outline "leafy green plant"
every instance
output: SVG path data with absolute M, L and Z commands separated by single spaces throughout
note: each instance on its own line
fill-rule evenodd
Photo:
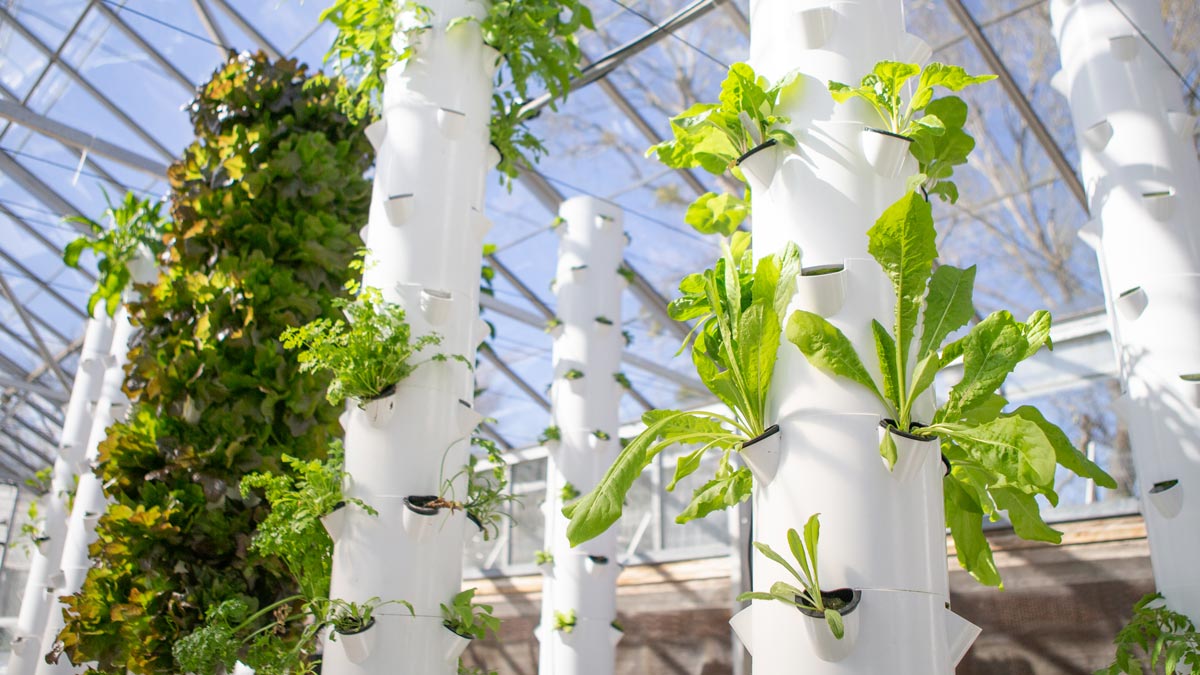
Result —
M 415 617 L 415 610 L 409 602 L 402 600 L 381 601 L 379 597 L 373 597 L 360 603 L 338 599 L 332 599 L 328 601 L 325 622 L 334 628 L 330 638 L 335 640 L 338 634 L 347 635 L 361 632 L 371 626 L 374 621 L 373 614 L 378 608 L 391 604 L 400 604 L 407 608 L 411 615 Z
M 617 274 L 623 278 L 625 282 L 631 285 L 636 281 L 636 275 L 632 269 L 624 265 L 620 265 L 617 270 Z
M 301 596 L 292 596 L 254 611 L 252 605 L 241 597 L 226 600 L 209 612 L 204 625 L 176 642 L 170 649 L 180 673 L 201 673 L 230 672 L 237 661 L 242 661 L 264 675 L 279 675 L 312 672 L 310 658 L 317 648 L 316 639 L 322 623 L 309 621 L 312 605 L 303 604 Z M 274 640 L 274 634 L 290 624 L 303 626 L 298 638 L 287 641 Z
M 627 330 L 622 331 L 622 335 L 624 339 L 625 346 L 628 347 L 633 343 L 634 339 L 632 333 Z
M 387 69 L 413 55 L 411 46 L 399 53 L 393 46 L 393 35 L 402 14 L 407 14 L 403 29 L 408 36 L 407 44 L 411 44 L 416 35 L 426 30 L 431 14 L 428 8 L 413 2 L 404 3 L 375 0 L 334 0 L 333 4 L 321 13 L 318 21 L 327 21 L 336 28 L 334 40 L 325 57 L 326 62 L 334 61 L 340 74 L 348 78 L 353 85 L 338 92 L 337 101 L 340 108 L 355 122 L 378 115 L 382 105 L 382 90 Z
M 604 316 L 598 316 L 594 319 L 596 323 L 603 325 L 612 326 L 614 321 Z
M 614 373 L 614 379 L 622 388 L 627 390 L 632 388 L 632 384 L 628 376 L 623 372 Z
M 581 493 L 572 483 L 566 482 L 560 490 L 560 500 L 564 503 L 569 502 L 579 497 Z
M 554 630 L 566 633 L 572 633 L 577 623 L 576 610 L 572 609 L 564 613 L 556 610 L 554 613 Z
M 343 451 L 340 440 L 334 440 L 325 460 L 301 460 L 285 454 L 280 458 L 288 470 L 284 473 L 266 472 L 252 473 L 241 480 L 240 489 L 244 498 L 259 490 L 272 509 L 258 526 L 251 547 L 266 556 L 275 556 L 284 562 L 306 598 L 313 600 L 328 595 L 331 568 L 332 542 L 320 521 L 322 517 L 347 504 L 352 504 L 372 515 L 376 514 L 375 510 L 360 500 L 343 496 Z
M 469 516 L 473 517 L 482 530 L 485 542 L 499 535 L 499 528 L 504 518 L 512 516 L 504 509 L 511 503 L 520 499 L 508 491 L 508 482 L 502 458 L 497 465 L 498 453 L 493 458 L 493 469 L 483 474 L 477 470 L 478 457 L 470 455 L 465 471 L 467 478 L 467 497 L 461 505 Z
M 1114 642 L 1117 648 L 1114 662 L 1106 668 L 1095 671 L 1094 675 L 1143 675 L 1148 660 L 1150 673 L 1176 674 L 1180 665 L 1188 666 L 1185 672 L 1200 672 L 1200 634 L 1191 620 L 1187 616 L 1171 610 L 1165 606 L 1165 600 L 1161 593 L 1152 593 L 1141 598 L 1134 606 L 1132 620 L 1118 634 Z
M 534 552 L 535 565 L 554 564 L 554 557 L 551 552 L 544 550 L 538 550 Z
M 611 439 L 611 435 L 607 432 L 602 430 L 597 429 L 592 432 L 592 435 L 596 438 L 601 441 L 606 441 Z
M 446 628 L 463 637 L 474 639 L 481 639 L 486 637 L 488 631 L 497 632 L 500 626 L 500 621 L 492 615 L 493 606 L 483 604 L 474 604 L 473 599 L 477 589 L 471 588 L 456 594 L 449 605 L 445 604 L 441 605 L 443 624 Z
M 557 328 L 561 327 L 563 323 L 560 318 L 554 317 L 546 321 L 544 330 L 548 333 L 553 332 Z
M 800 254 L 793 244 L 780 253 L 763 257 L 755 268 L 749 245 L 749 235 L 738 232 L 729 243 L 722 242 L 723 255 L 712 269 L 686 277 L 679 286 L 683 296 L 670 303 L 669 310 L 674 320 L 698 322 L 684 345 L 694 337 L 692 357 L 697 373 L 708 389 L 733 412 L 733 417 L 709 411 L 651 410 L 642 415 L 646 428 L 626 446 L 593 491 L 562 509 L 570 521 L 566 532 L 572 546 L 601 534 L 620 517 L 625 496 L 637 478 L 659 452 L 674 445 L 698 445 L 697 449 L 680 457 L 668 490 L 698 469 L 705 453 L 714 449 L 723 452 L 715 476 L 695 491 L 691 501 L 675 521 L 683 523 L 736 504 L 749 498 L 753 479 L 747 467 L 733 468 L 730 458 L 745 442 L 765 433 L 767 397 L 782 332 L 781 317 L 791 299 L 800 269 Z
M 156 258 L 164 252 L 163 236 L 170 226 L 170 219 L 161 213 L 163 203 L 139 198 L 132 192 L 127 193 L 120 204 L 114 205 L 105 191 L 104 196 L 108 206 L 104 215 L 113 225 L 108 228 L 84 216 L 72 216 L 65 219 L 92 229 L 93 236 L 81 236 L 66 245 L 62 259 L 68 267 L 78 268 L 81 255 L 84 251 L 90 251 L 97 256 L 98 282 L 88 300 L 87 311 L 91 316 L 97 304 L 102 301 L 109 316 L 113 316 L 120 305 L 122 294 L 133 279 L 129 267 L 142 250 Z
M 573 368 L 564 373 L 563 378 L 569 381 L 578 380 L 583 378 L 584 374 L 581 370 Z
M 91 567 L 79 593 L 67 598 L 59 648 L 74 663 L 94 662 L 97 673 L 179 673 L 171 647 L 205 624 L 206 614 L 229 599 L 242 599 L 248 607 L 267 607 L 300 591 L 284 561 L 249 546 L 257 526 L 270 512 L 270 504 L 259 498 L 243 498 L 235 488 L 248 472 L 281 470 L 283 454 L 305 461 L 324 457 L 331 439 L 340 434 L 339 411 L 325 401 L 326 376 L 303 372 L 276 339 L 285 328 L 337 313 L 331 302 L 344 288 L 370 201 L 370 182 L 364 178 L 372 153 L 361 127 L 350 123 L 336 106 L 339 83 L 310 73 L 293 60 L 273 61 L 259 54 L 234 56 L 201 87 L 189 109 L 196 140 L 169 169 L 171 226 L 163 235 L 162 269 L 152 293 L 127 305 L 138 330 L 132 339 L 125 389 L 132 403 L 127 418 L 108 429 L 95 467 L 110 505 L 98 522 Z M 301 621 L 276 622 L 273 614 L 261 616 L 247 633 L 272 624 L 277 629 L 259 633 L 248 652 L 285 655 L 304 630 Z
M 839 640 L 844 637 L 844 622 L 840 611 L 846 604 L 833 597 L 827 598 L 823 596 L 818 577 L 818 545 L 820 529 L 819 514 L 815 514 L 805 523 L 803 540 L 794 528 L 788 528 L 787 539 L 791 553 L 799 565 L 799 571 L 784 558 L 764 543 L 754 542 L 754 546 L 760 553 L 786 570 L 800 583 L 800 589 L 783 581 L 773 583 L 769 593 L 757 592 L 742 593 L 738 597 L 738 601 L 755 600 L 765 600 L 778 601 L 791 606 L 808 610 L 823 615 L 832 634 Z
M 395 385 L 407 377 L 426 361 L 413 362 L 413 357 L 422 350 L 441 343 L 442 337 L 435 333 L 413 337 L 403 308 L 397 304 L 385 302 L 377 289 L 365 288 L 353 301 L 343 298 L 336 299 L 334 305 L 346 315 L 346 319 L 320 318 L 302 326 L 290 328 L 283 332 L 281 338 L 285 349 L 300 350 L 297 358 L 302 372 L 327 371 L 333 375 L 326 393 L 329 404 L 337 405 L 347 398 L 357 399 L 361 408 L 369 401 L 388 394 Z M 434 355 L 428 360 L 445 360 L 443 355 Z
M 723 176 L 728 172 L 744 183 L 746 179 L 738 166 L 739 159 L 752 149 L 768 141 L 774 141 L 790 147 L 797 145 L 794 136 L 782 127 L 789 119 L 775 113 L 783 94 L 798 80 L 793 73 L 772 85 L 745 63 L 734 63 L 723 82 L 717 103 L 697 103 L 670 120 L 673 137 L 648 148 L 646 156 L 655 155 L 660 162 L 672 168 L 702 168 L 715 176 Z M 706 193 L 695 200 L 687 210 L 684 221 L 703 234 L 719 233 L 730 236 L 750 213 L 749 188 L 741 198 L 728 194 Z
M 975 144 L 974 139 L 963 130 L 967 117 L 967 104 L 954 95 L 933 99 L 935 88 L 941 87 L 954 92 L 995 79 L 995 75 L 971 76 L 960 66 L 931 63 L 922 68 L 918 65 L 881 60 L 857 87 L 830 81 L 829 88 L 834 100 L 841 103 L 856 97 L 864 100 L 875 109 L 888 132 L 909 138 L 912 142 L 910 150 L 919 163 L 920 173 L 910 181 L 910 190 L 920 186 L 929 194 L 936 194 L 954 204 L 958 197 L 957 187 L 951 180 L 955 166 L 965 164 Z M 901 99 L 905 84 L 914 77 L 918 77 L 916 88 L 907 104 Z
M 554 425 L 552 425 L 545 428 L 538 438 L 539 444 L 545 444 L 556 441 L 561 441 L 561 431 L 559 427 Z
M 931 205 L 910 192 L 886 210 L 869 232 L 868 249 L 891 280 L 897 298 L 892 330 L 873 320 L 872 328 L 882 381 L 876 384 L 849 339 L 824 317 L 800 310 L 789 317 L 786 336 L 818 370 L 859 383 L 877 398 L 896 429 L 923 438 L 940 438 L 942 451 L 954 467 L 944 487 L 947 521 L 956 542 L 960 563 L 983 583 L 998 585 L 1000 580 L 981 526 L 984 514 L 996 520 L 999 510 L 1006 510 L 1018 536 L 1057 543 L 1062 535 L 1045 524 L 1039 513 L 1036 495 L 1057 503 L 1054 479 L 1057 464 L 1107 487 L 1115 487 L 1114 480 L 1073 446 L 1064 432 L 1029 405 L 1004 413 L 1007 401 L 997 393 L 1016 366 L 1050 343 L 1050 313 L 1038 310 L 1025 322 L 1017 322 L 1008 311 L 996 311 L 975 325 L 961 338 L 945 343 L 975 315 L 971 295 L 976 268 L 933 267 L 937 255 Z M 929 389 L 937 373 L 962 357 L 963 375 L 926 426 L 915 425 L 913 405 Z M 880 453 L 892 466 L 898 457 L 894 437 L 884 433 Z

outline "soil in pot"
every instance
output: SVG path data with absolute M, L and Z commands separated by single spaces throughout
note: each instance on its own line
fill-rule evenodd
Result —
M 822 591 L 821 595 L 824 606 L 837 612 L 844 617 L 854 611 L 861 601 L 861 591 L 847 587 L 830 591 Z M 803 614 L 812 618 L 824 620 L 824 613 L 805 607 L 801 606 L 796 608 Z M 812 604 L 807 594 L 796 596 L 795 600 L 798 605 Z

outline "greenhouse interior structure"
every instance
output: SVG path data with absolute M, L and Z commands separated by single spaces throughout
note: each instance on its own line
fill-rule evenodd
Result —
M 1051 675 L 1200 673 L 1200 4 L 1194 0 L 0 0 L 0 675 Z

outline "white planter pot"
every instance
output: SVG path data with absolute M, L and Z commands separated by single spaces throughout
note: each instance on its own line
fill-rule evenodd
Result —
M 22 657 L 30 656 L 37 653 L 40 642 L 39 638 L 31 635 L 19 636 L 13 639 L 11 643 L 11 650 L 14 655 Z
M 781 454 L 780 445 L 781 435 L 779 425 L 772 425 L 762 435 L 743 444 L 740 453 L 742 460 L 751 471 L 758 486 L 764 486 L 770 484 L 778 470 Z
M 494 145 L 489 145 L 485 150 L 485 165 L 489 171 L 495 169 L 502 160 L 502 155 L 496 148 Z
M 1165 188 L 1151 191 L 1143 192 L 1142 197 L 1143 203 L 1148 213 L 1157 220 L 1164 221 L 1170 218 L 1174 211 L 1175 191 L 1173 188 Z
M 445 632 L 443 651 L 445 662 L 451 664 L 457 663 L 458 659 L 467 648 L 471 641 L 471 637 L 462 636 L 446 627 Z
M 1200 407 L 1200 374 L 1186 374 L 1180 376 L 1180 380 L 1186 400 L 1194 407 Z
M 480 210 L 473 207 L 471 209 L 471 219 L 472 229 L 478 239 L 482 240 L 493 227 L 492 221 Z
M 1138 54 L 1140 38 L 1135 35 L 1124 35 L 1109 38 L 1110 50 L 1114 58 L 1119 61 L 1126 62 L 1131 61 Z
M 610 625 L 609 628 L 609 642 L 612 647 L 616 647 L 623 637 L 624 631 Z
M 450 314 L 453 302 L 453 296 L 449 291 L 426 288 L 422 288 L 420 296 L 420 309 L 426 321 L 433 326 L 443 326 Z
M 909 156 L 912 140 L 883 130 L 865 127 L 862 134 L 862 148 L 865 160 L 871 165 L 878 175 L 887 178 L 893 178 L 899 176 L 903 169 Z
M 394 393 L 387 393 L 380 397 L 361 403 L 359 409 L 371 427 L 378 428 L 385 428 L 394 414 L 396 399 Z
M 1158 512 L 1164 517 L 1169 519 L 1175 517 L 1181 512 L 1184 498 L 1184 487 L 1178 480 L 1156 482 L 1147 492 L 1148 499 Z
M 386 137 L 386 131 L 387 127 L 385 117 L 367 126 L 365 130 L 365 135 L 377 154 Z
M 554 576 L 554 562 L 548 562 L 537 565 L 540 572 L 546 577 L 553 578 Z
M 795 46 L 800 49 L 807 50 L 820 49 L 826 44 L 836 25 L 838 17 L 837 12 L 829 6 L 796 11 L 793 37 Z
M 373 617 L 368 625 L 359 632 L 348 634 L 337 632 L 336 639 L 342 646 L 348 660 L 353 663 L 361 663 L 367 659 L 373 650 L 376 632 L 372 630 L 376 622 Z
M 1168 112 L 1167 115 L 1169 124 L 1176 135 L 1182 139 L 1189 140 L 1196 134 L 1197 120 L 1196 116 L 1183 112 Z
M 423 501 L 433 497 L 404 497 L 405 509 L 402 518 L 403 525 L 406 532 L 418 542 L 425 541 L 446 522 L 449 515 L 446 509 L 433 509 L 423 506 Z
M 922 469 L 935 453 L 940 456 L 940 441 L 936 437 L 927 439 L 914 436 L 900 431 L 890 426 L 889 420 L 881 420 L 879 433 L 881 442 L 885 433 L 890 434 L 896 446 L 897 458 L 891 469 L 893 476 L 901 482 L 907 482 L 920 473 Z M 886 469 L 887 465 L 886 459 L 881 458 Z
M 900 47 L 900 53 L 903 55 L 901 60 L 906 63 L 916 63 L 923 66 L 932 58 L 933 50 L 929 43 L 915 35 L 906 32 L 901 38 Z
M 465 130 L 467 117 L 463 112 L 446 108 L 439 108 L 437 115 L 437 119 L 438 127 L 444 137 L 450 140 L 456 140 L 460 138 Z
M 859 634 L 859 617 L 858 606 L 861 600 L 861 594 L 857 591 L 850 591 L 854 594 L 851 603 L 843 612 L 844 635 L 840 640 L 834 636 L 823 616 L 814 616 L 804 610 L 797 610 L 804 618 L 803 623 L 815 654 L 822 660 L 828 662 L 842 661 L 853 651 Z M 839 589 L 846 592 L 850 589 Z
M 584 568 L 587 574 L 592 575 L 598 574 L 606 572 L 610 569 L 611 559 L 605 556 L 589 555 L 584 560 Z
M 827 265 L 823 266 L 805 268 L 796 280 L 795 308 L 805 310 L 826 317 L 831 317 L 841 311 L 845 301 L 847 275 L 844 265 Z
M 467 403 L 460 399 L 459 406 L 456 410 L 456 429 L 459 436 L 464 437 L 469 436 L 484 418 L 484 416 L 476 411 Z
M 951 666 L 957 666 L 970 647 L 981 633 L 981 628 L 968 621 L 947 608 L 945 612 L 946 632 L 948 652 Z
M 770 186 L 777 172 L 779 164 L 779 156 L 778 141 L 771 139 L 752 149 L 738 159 L 737 164 L 753 190 L 765 190 Z
M 1101 121 L 1087 128 L 1082 135 L 1089 147 L 1094 151 L 1100 151 L 1104 149 L 1112 138 L 1114 131 L 1111 123 L 1107 120 L 1101 120 Z
M 1115 304 L 1121 317 L 1129 321 L 1135 320 L 1141 316 L 1145 310 L 1148 304 L 1148 296 L 1145 290 L 1141 287 L 1135 287 L 1120 294 Z
M 413 193 L 406 193 L 402 194 L 395 194 L 388 196 L 385 202 L 385 209 L 389 223 L 393 226 L 397 227 L 406 223 L 412 214 L 415 199 Z
M 321 521 L 323 526 L 333 541 L 337 541 L 344 527 L 348 512 L 347 504 L 343 501 L 329 513 L 321 517 Z

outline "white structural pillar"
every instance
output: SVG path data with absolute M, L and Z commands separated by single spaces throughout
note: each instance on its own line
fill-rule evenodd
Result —
M 41 638 L 53 600 L 52 592 L 61 584 L 54 576 L 59 569 L 68 525 L 68 494 L 75 489 L 75 481 L 91 435 L 112 338 L 113 322 L 100 303 L 96 308 L 95 317 L 88 321 L 62 430 L 58 455 L 53 466 L 51 489 L 40 501 L 40 514 L 44 519 L 43 536 L 47 538 L 34 550 L 18 616 L 12 655 L 7 666 L 8 675 L 32 675 L 43 654 Z
M 375 624 L 356 639 L 326 639 L 322 671 L 330 675 L 453 675 L 468 641 L 443 626 L 441 610 L 461 589 L 464 538 L 477 532 L 461 510 L 425 515 L 406 507 L 405 498 L 431 496 L 465 500 L 466 480 L 458 473 L 467 462 L 470 434 L 481 418 L 473 409 L 473 376 L 467 365 L 453 360 L 423 364 L 388 397 L 369 405 L 370 413 L 350 403 L 345 421 L 346 494 L 363 500 L 379 512 L 375 517 L 351 506 L 334 548 L 331 597 L 354 602 L 403 600 L 413 604 L 415 618 L 400 604 L 383 605 L 375 613 Z M 436 352 L 459 355 L 470 361 L 487 330 L 478 315 L 482 239 L 490 224 L 483 214 L 484 179 L 499 157 L 488 145 L 488 125 L 496 51 L 484 45 L 476 22 L 463 22 L 448 30 L 446 25 L 458 17 L 483 14 L 483 4 L 461 0 L 441 0 L 425 3 L 433 12 L 429 28 L 418 36 L 413 57 L 387 73 L 382 118 L 366 130 L 377 152 L 370 221 L 362 236 L 371 253 L 362 285 L 379 289 L 385 300 L 403 305 L 414 336 L 436 332 L 444 342 L 417 357 L 421 361 Z M 404 33 L 396 32 L 397 48 L 404 51 Z
M 754 473 L 754 539 L 791 558 L 785 534 L 790 527 L 801 531 L 809 516 L 820 513 L 819 576 L 824 591 L 848 587 L 861 591 L 860 604 L 846 616 L 847 637 L 835 642 L 825 625 L 780 602 L 755 601 L 730 622 L 752 655 L 754 675 L 841 674 L 950 675 L 976 630 L 950 612 L 940 463 L 936 446 L 924 449 L 909 472 L 888 472 L 879 454 L 879 423 L 884 411 L 863 387 L 817 372 L 791 342 L 783 341 L 775 371 L 766 422 L 779 424 L 777 455 L 767 440 L 751 446 L 745 453 Z M 803 80 L 781 109 L 798 141 L 797 149 L 773 148 L 756 153 L 743 163 L 753 190 L 753 247 L 756 258 L 782 251 L 789 241 L 799 244 L 804 267 L 842 265 L 841 272 L 798 278 L 799 290 L 788 311 L 803 309 L 820 313 L 845 333 L 878 379 L 870 320 L 892 326 L 894 298 L 891 283 L 868 253 L 866 233 L 884 210 L 904 194 L 905 177 L 917 170 L 905 147 L 900 152 L 901 167 L 868 162 L 869 131 L 882 123 L 860 100 L 836 106 L 825 87 L 828 80 L 855 84 L 882 59 L 921 63 L 931 54 L 926 43 L 906 32 L 900 0 L 751 0 L 751 66 L 773 82 L 797 68 Z M 755 552 L 752 589 L 766 593 L 777 580 L 795 583 L 784 569 Z M 927 400 L 915 410 L 916 421 L 927 422 L 933 406 Z
M 1054 33 L 1060 48 L 1063 67 L 1052 82 L 1069 100 L 1092 218 L 1080 233 L 1098 255 L 1124 389 L 1117 407 L 1128 423 L 1157 587 L 1172 608 L 1200 621 L 1200 579 L 1195 566 L 1200 549 L 1200 404 L 1200 243 L 1195 217 L 1200 213 L 1200 168 L 1194 144 L 1195 119 L 1187 114 L 1181 95 L 1181 83 L 1156 51 L 1174 59 L 1158 3 L 1150 0 L 1054 0 L 1051 6 Z
M 570 485 L 581 494 L 592 490 L 619 453 L 619 401 L 624 389 L 617 381 L 623 348 L 621 325 L 621 294 L 625 284 L 620 272 L 624 242 L 621 212 L 612 205 L 590 197 L 576 197 L 562 203 L 556 286 L 558 319 L 553 350 L 554 376 L 551 393 L 554 425 L 560 428 L 561 440 L 548 443 L 545 547 L 553 556 L 553 564 L 544 566 L 542 615 L 537 634 L 540 644 L 539 674 L 544 675 L 611 675 L 615 668 L 615 648 L 622 632 L 611 624 L 616 618 L 616 580 L 619 573 L 615 528 L 573 549 L 565 536 L 567 521 L 561 514 L 564 486 Z M 576 616 L 572 631 L 555 630 L 555 614 Z

